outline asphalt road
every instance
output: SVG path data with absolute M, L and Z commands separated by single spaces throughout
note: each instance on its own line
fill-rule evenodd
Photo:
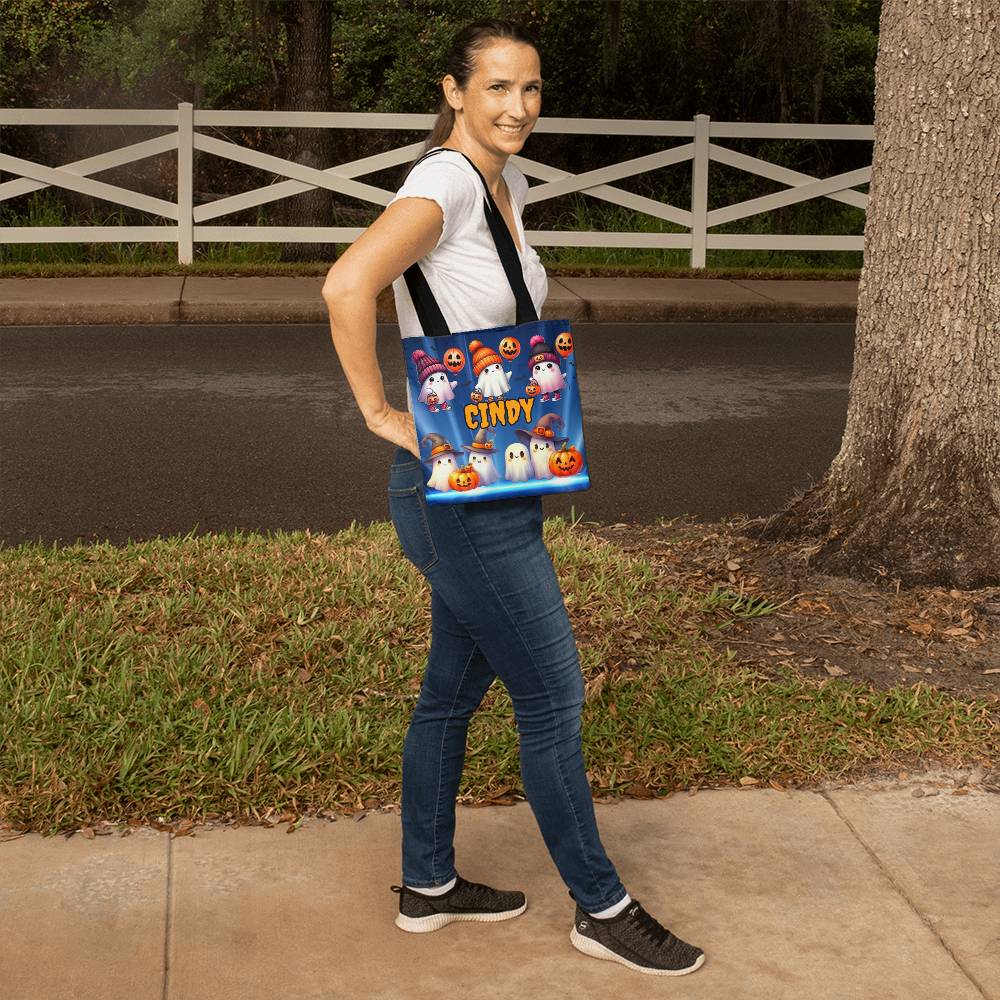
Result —
M 389 519 L 385 487 L 394 447 L 366 430 L 324 325 L 284 325 L 0 327 L 0 543 L 125 541 L 232 529 L 336 531 L 352 522 Z M 543 500 L 545 512 L 604 522 L 648 522 L 683 514 L 711 520 L 740 512 L 760 514 L 779 509 L 792 493 L 820 479 L 837 451 L 844 428 L 853 348 L 852 325 L 740 324 L 576 325 L 574 333 L 592 484 L 590 490 Z M 379 327 L 378 348 L 388 399 L 405 408 L 402 355 L 396 326 Z

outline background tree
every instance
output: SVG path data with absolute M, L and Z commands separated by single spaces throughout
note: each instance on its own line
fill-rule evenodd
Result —
M 196 109 L 237 106 L 245 99 L 250 107 L 270 107 L 271 84 L 267 66 L 257 50 L 250 47 L 249 12 L 243 0 L 77 0 L 59 5 L 47 0 L 1 0 L 0 5 L 0 97 L 6 105 L 30 107 L 112 107 L 171 108 L 181 101 L 191 101 Z M 52 165 L 96 154 L 108 149 L 160 134 L 163 128 L 45 126 L 3 131 L 3 151 Z M 175 154 L 163 154 L 100 173 L 98 179 L 169 198 L 176 197 Z M 195 150 L 195 201 L 212 200 L 247 186 L 246 168 Z M 28 197 L 57 200 L 83 223 L 91 216 L 118 210 L 124 221 L 142 224 L 152 220 L 143 212 L 115 207 L 97 198 L 51 187 Z M 15 207 L 0 201 L 0 212 Z
M 1000 61 L 997 54 L 1000 18 L 993 0 L 884 0 L 876 72 L 875 145 L 847 425 L 840 450 L 823 480 L 772 517 L 753 521 L 749 529 L 766 538 L 821 536 L 807 551 L 815 568 L 842 574 L 891 573 L 907 584 L 928 583 L 973 588 L 1000 583 L 1000 243 L 995 232 L 1000 212 L 1000 151 L 995 124 L 1000 118 Z
M 331 110 L 331 6 L 324 0 L 281 0 L 277 5 L 284 26 L 287 43 L 287 58 L 281 100 L 282 110 L 297 112 L 307 111 L 324 112 Z M 286 159 L 318 169 L 326 169 L 335 162 L 332 129 L 287 129 L 282 154 Z M 304 227 L 330 224 L 333 214 L 333 193 L 327 189 L 313 188 L 281 201 L 283 225 Z M 280 261 L 335 261 L 338 255 L 335 243 L 291 243 L 282 244 Z

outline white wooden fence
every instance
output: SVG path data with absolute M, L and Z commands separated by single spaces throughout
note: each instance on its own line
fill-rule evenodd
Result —
M 209 226 L 209 221 L 319 186 L 384 207 L 395 193 L 354 178 L 413 160 L 423 147 L 423 140 L 382 153 L 320 170 L 212 137 L 195 129 L 212 127 L 288 127 L 431 131 L 435 115 L 194 110 L 191 103 L 179 103 L 176 110 L 0 109 L 0 125 L 71 125 L 160 126 L 171 129 L 163 135 L 53 168 L 0 152 L 0 169 L 19 177 L 0 184 L 0 201 L 53 185 L 167 218 L 170 225 L 132 226 L 0 227 L 2 243 L 79 242 L 177 242 L 179 263 L 191 263 L 195 242 L 352 242 L 364 231 L 362 227 Z M 862 250 L 862 235 L 778 235 L 713 233 L 715 226 L 822 196 L 866 210 L 868 195 L 851 189 L 870 181 L 871 165 L 827 178 L 818 178 L 718 145 L 716 140 L 741 138 L 770 139 L 873 140 L 873 126 L 714 122 L 699 114 L 692 121 L 538 118 L 534 132 L 591 135 L 638 135 L 691 140 L 668 149 L 582 173 L 571 173 L 519 154 L 511 158 L 527 176 L 541 181 L 529 189 L 528 204 L 577 191 L 687 228 L 684 233 L 658 233 L 528 230 L 525 235 L 532 246 L 648 247 L 689 249 L 692 268 L 704 268 L 707 250 L 740 249 Z M 266 170 L 288 179 L 236 195 L 197 205 L 193 203 L 193 149 Z M 92 179 L 91 174 L 175 149 L 177 153 L 177 203 Z M 788 185 L 787 190 L 708 211 L 709 162 L 725 164 Z M 623 190 L 613 183 L 628 177 L 690 160 L 692 166 L 691 205 L 686 210 Z

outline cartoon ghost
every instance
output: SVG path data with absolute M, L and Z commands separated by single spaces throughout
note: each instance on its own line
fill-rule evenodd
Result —
M 493 438 L 488 438 L 486 428 L 480 428 L 477 432 L 471 445 L 462 445 L 463 450 L 469 453 L 468 463 L 478 473 L 480 485 L 487 485 L 497 481 L 500 478 L 492 457 L 495 449 Z
M 441 410 L 450 410 L 449 401 L 455 398 L 454 389 L 457 385 L 457 381 L 450 381 L 447 368 L 439 361 L 427 352 L 418 349 L 412 352 L 411 357 L 415 365 L 417 377 L 421 386 L 417 397 L 418 401 L 427 404 L 432 412 L 437 412 L 437 406 L 427 398 L 432 392 L 437 398 Z
M 430 455 L 422 460 L 431 467 L 431 474 L 426 485 L 440 491 L 447 491 L 452 488 L 449 482 L 449 477 L 451 473 L 464 464 L 461 454 L 453 448 L 448 440 L 438 433 L 425 434 L 421 439 L 420 444 L 430 441 L 432 445 Z
M 538 384 L 542 392 L 540 402 L 548 401 L 550 394 L 553 401 L 560 400 L 560 390 L 566 387 L 566 382 L 562 371 L 559 366 L 559 357 L 545 341 L 541 335 L 535 335 L 530 340 L 530 352 L 531 376 Z
M 509 445 L 505 452 L 505 478 L 512 482 L 527 482 L 531 477 L 531 468 L 528 456 L 528 448 L 524 443 L 516 442 Z
M 537 425 L 530 431 L 518 429 L 515 432 L 521 440 L 528 453 L 528 459 L 533 476 L 539 479 L 552 478 L 554 474 L 549 465 L 549 457 L 568 440 L 568 437 L 556 438 L 552 424 L 562 424 L 562 419 L 556 413 L 547 413 L 540 418 Z
M 469 352 L 472 357 L 473 374 L 478 378 L 475 388 L 482 393 L 486 401 L 499 400 L 510 390 L 510 378 L 513 371 L 503 372 L 503 359 L 492 349 L 484 345 L 478 340 L 471 340 L 468 345 Z

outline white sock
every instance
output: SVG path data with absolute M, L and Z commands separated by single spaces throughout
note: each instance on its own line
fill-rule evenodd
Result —
M 441 886 L 435 887 L 408 887 L 414 891 L 426 895 L 435 896 L 442 895 L 453 887 L 457 882 L 457 875 L 449 882 Z
M 604 919 L 615 916 L 623 910 L 631 901 L 631 896 L 627 893 L 622 900 L 615 904 L 603 910 L 594 913 L 590 913 L 590 916 L 600 919 Z

